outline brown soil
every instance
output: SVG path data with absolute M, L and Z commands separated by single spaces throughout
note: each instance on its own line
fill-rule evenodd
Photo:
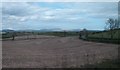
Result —
M 11 40 L 5 41 L 2 42 L 2 53 L 3 57 L 2 58 L 2 62 L 3 68 L 52 68 L 71 67 L 80 67 L 81 65 L 93 63 L 99 62 L 103 59 L 112 59 L 117 58 L 118 52 L 117 50 L 118 46 L 119 45 L 111 44 L 97 43 L 93 42 L 89 42 L 77 39 L 79 38 L 77 37 L 57 37 L 45 36 L 41 36 L 37 39 L 25 39 L 25 40 L 17 38 L 16 40 L 12 41 Z M 22 38 L 24 38 L 23 36 Z

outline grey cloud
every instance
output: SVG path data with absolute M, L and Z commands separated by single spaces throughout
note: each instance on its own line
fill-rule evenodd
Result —
M 34 6 L 26 2 L 6 2 L 2 4 L 3 6 L 2 7 L 2 11 L 3 15 L 8 15 L 21 16 L 25 16 L 34 14 L 40 12 L 38 11 L 42 11 L 46 10 L 46 8 L 42 8 Z
M 16 3 L 18 2 L 14 3 L 12 3 L 6 2 L 8 3 L 3 3 L 2 10 L 3 15 L 11 15 L 20 16 L 24 16 L 29 14 L 29 8 L 27 4 L 28 3 Z
M 31 4 L 27 3 L 3 3 L 2 12 L 4 16 L 2 17 L 4 25 L 8 26 L 8 23 L 11 28 L 13 24 L 14 26 L 16 23 L 16 27 L 19 27 L 19 25 L 22 29 L 21 25 L 24 25 L 19 23 L 23 23 L 26 24 L 29 22 L 34 22 L 32 23 L 36 22 L 37 24 L 44 23 L 73 23 L 71 24 L 80 23 L 92 23 L 90 22 L 94 20 L 87 20 L 90 18 L 94 19 L 94 18 L 98 19 L 102 19 L 108 17 L 117 16 L 113 14 L 115 14 L 117 10 L 116 8 L 117 8 L 116 4 L 112 3 L 100 3 L 102 4 L 97 3 L 93 4 L 95 3 L 74 3 L 70 4 L 72 3 L 64 3 L 64 6 L 68 5 L 66 6 L 68 7 L 62 8 L 56 7 L 55 9 L 47 7 L 47 8 L 42 7 L 41 9 L 41 6 L 35 6 Z M 115 4 L 113 5 L 110 4 Z M 75 4 L 73 5 L 71 4 Z M 25 25 L 27 26 L 29 25 Z

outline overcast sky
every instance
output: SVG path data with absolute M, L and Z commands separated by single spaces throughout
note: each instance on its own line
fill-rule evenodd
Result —
M 65 30 L 80 29 L 87 28 L 85 29 L 96 30 L 103 30 L 105 25 L 106 20 L 109 18 L 117 18 L 118 14 L 118 3 L 116 2 L 4 2 L 6 3 L 2 3 L 2 29 L 8 29 L 21 30 L 32 29 L 36 30 L 45 29 L 60 29 Z
M 120 0 L 0 0 L 3 2 L 118 2 Z

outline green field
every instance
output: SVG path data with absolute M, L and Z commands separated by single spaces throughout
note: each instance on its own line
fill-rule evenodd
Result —
M 96 33 L 92 34 L 90 34 L 89 33 L 88 38 L 102 38 L 111 39 L 111 36 L 110 31 L 105 31 Z M 111 31 L 115 34 L 113 34 L 113 39 L 120 39 L 119 34 L 120 36 L 120 29 L 116 30 Z
M 111 43 L 120 44 L 120 29 L 116 29 L 112 31 L 104 31 L 90 34 L 88 34 L 88 38 L 87 36 L 86 40 L 100 42 Z M 111 32 L 114 34 L 112 35 L 113 37 L 112 39 L 111 37 Z
M 112 31 L 113 34 L 113 38 L 111 38 L 111 31 L 100 31 L 96 32 L 92 31 L 88 31 L 88 34 L 85 40 L 98 42 L 111 43 L 120 44 L 120 29 L 116 29 Z M 77 32 L 73 31 L 71 31 L 65 32 L 64 31 L 58 32 L 34 32 L 36 31 L 30 32 L 26 32 L 22 31 L 24 32 L 14 32 L 15 34 L 15 36 L 32 35 L 42 35 L 57 36 L 61 37 L 74 36 L 79 36 L 79 32 L 75 31 Z M 9 32 L 8 33 L 2 34 L 2 39 L 9 38 L 11 38 L 13 35 L 13 33 Z
M 62 37 L 71 36 L 79 36 L 79 32 L 15 32 L 15 36 L 19 36 L 28 35 L 43 35 L 56 36 Z M 9 38 L 11 38 L 13 34 L 14 33 L 4 33 L 6 34 L 2 34 L 2 39 Z

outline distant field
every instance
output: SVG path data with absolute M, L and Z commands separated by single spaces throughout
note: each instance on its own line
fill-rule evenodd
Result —
M 17 36 L 23 36 L 36 35 L 43 35 L 56 36 L 62 37 L 69 36 L 79 36 L 79 32 L 64 32 L 66 33 L 62 32 L 15 32 L 17 38 Z M 12 38 L 12 33 L 5 33 L 7 34 L 2 34 L 2 39 L 11 38 Z
M 111 36 L 110 31 L 100 31 L 96 32 L 88 31 L 88 36 L 85 40 L 98 42 L 111 43 L 120 44 L 120 29 L 117 29 L 112 31 L 113 33 L 113 37 L 111 40 Z M 35 38 L 37 37 L 35 36 L 44 35 L 55 36 L 62 37 L 77 36 L 79 36 L 79 32 L 75 31 L 77 32 L 73 31 L 63 32 L 26 32 L 22 31 L 24 32 L 15 32 L 15 38 L 19 36 L 31 36 L 31 35 Z M 5 34 L 2 34 L 2 39 L 5 40 L 3 39 L 8 39 L 12 38 L 12 33 L 9 33 L 9 32 Z
M 89 34 L 88 37 L 91 38 L 105 38 L 110 39 L 111 37 L 110 31 L 105 31 L 96 33 L 92 34 Z M 120 39 L 120 29 L 116 30 L 111 31 L 115 34 L 113 34 L 113 39 Z
M 94 33 L 92 34 L 88 34 L 88 37 L 85 39 L 87 40 L 100 42 L 111 43 L 120 44 L 120 29 L 117 29 L 112 31 L 113 33 L 113 38 L 111 38 L 111 36 L 110 31 L 106 31 Z

